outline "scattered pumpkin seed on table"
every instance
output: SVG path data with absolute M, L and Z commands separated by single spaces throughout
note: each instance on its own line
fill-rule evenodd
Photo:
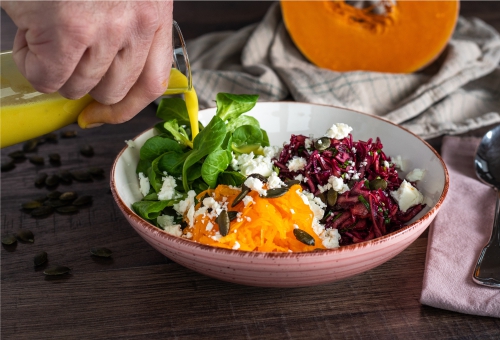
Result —
M 77 136 L 77 131 L 75 130 L 66 130 L 61 132 L 61 138 L 73 138 Z
M 69 205 L 65 206 L 61 206 L 56 208 L 56 212 L 63 214 L 67 214 L 76 213 L 79 211 L 77 207 L 73 205 Z
M 54 210 L 54 208 L 50 206 L 45 205 L 31 211 L 30 214 L 33 217 L 41 217 L 50 215 Z
M 48 176 L 47 173 L 41 172 L 36 176 L 35 181 L 35 186 L 40 187 L 44 185 L 46 180 Z
M 80 182 L 85 182 L 92 181 L 92 177 L 90 173 L 86 171 L 72 171 L 71 174 L 74 179 Z
M 61 164 L 61 158 L 59 154 L 57 153 L 52 153 L 48 155 L 49 159 L 49 162 L 56 165 Z
M 68 170 L 62 170 L 58 175 L 60 179 L 60 183 L 61 182 L 65 184 L 71 184 L 73 180 L 73 178 L 71 174 Z
M 43 157 L 37 156 L 31 156 L 33 157 L 29 157 L 29 160 L 32 164 L 37 165 L 44 165 L 45 163 L 45 161 Z
M 34 139 L 33 139 L 26 141 L 23 145 L 23 151 L 27 153 L 30 152 L 34 152 L 37 148 L 38 144 L 38 140 Z
M 103 247 L 94 247 L 90 249 L 90 253 L 95 256 L 99 257 L 103 257 L 107 258 L 111 256 L 112 255 L 112 251 L 110 249 Z
M 43 273 L 48 276 L 53 276 L 66 274 L 70 272 L 72 270 L 68 267 L 64 266 L 54 266 L 44 270 Z
M 1 172 L 6 172 L 11 170 L 15 168 L 15 165 L 13 161 L 11 160 L 12 161 L 4 162 L 1 165 Z
M 76 206 L 81 206 L 89 204 L 92 202 L 92 196 L 86 195 L 82 196 L 81 196 L 75 200 L 74 200 L 72 204 Z
M 1 243 L 5 245 L 11 245 L 17 243 L 17 238 L 15 234 L 7 234 L 2 236 Z
M 35 255 L 34 260 L 34 264 L 35 266 L 39 266 L 47 262 L 48 256 L 48 254 L 44 251 L 41 252 Z
M 54 187 L 58 185 L 59 183 L 59 176 L 54 174 L 49 176 L 48 176 L 45 181 L 45 185 L 48 187 Z
M 34 235 L 30 230 L 24 229 L 20 229 L 16 234 L 17 236 L 21 241 L 33 243 L 34 241 Z
M 80 152 L 83 156 L 90 157 L 94 155 L 94 150 L 92 146 L 88 145 L 84 145 L 80 147 Z
M 9 157 L 17 161 L 24 160 L 26 159 L 26 157 L 23 151 L 19 150 L 17 151 L 15 151 L 8 154 Z
M 64 192 L 59 196 L 59 200 L 64 201 L 71 201 L 75 200 L 78 196 L 76 192 Z
M 31 201 L 29 201 L 24 203 L 21 205 L 22 209 L 31 210 L 41 207 L 43 205 L 42 202 L 35 200 Z

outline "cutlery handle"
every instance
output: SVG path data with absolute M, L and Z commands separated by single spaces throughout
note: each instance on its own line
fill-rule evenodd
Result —
M 483 248 L 476 265 L 473 275 L 473 281 L 479 284 L 495 288 L 500 288 L 500 191 L 496 190 L 496 196 L 497 196 L 493 226 L 491 237 L 487 245 Z

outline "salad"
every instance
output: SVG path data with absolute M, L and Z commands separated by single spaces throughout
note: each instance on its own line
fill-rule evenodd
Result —
M 258 96 L 219 93 L 216 98 L 216 114 L 206 126 L 199 125 L 199 133 L 193 139 L 185 102 L 179 98 L 165 98 L 159 106 L 157 116 L 163 120 L 155 126 L 156 135 L 146 141 L 140 150 L 140 159 L 136 170 L 143 198 L 132 205 L 133 210 L 145 220 L 171 234 L 216 247 L 249 251 L 281 252 L 315 251 L 366 241 L 400 229 L 425 207 L 423 196 L 416 188 L 416 182 L 423 178 L 425 170 L 415 169 L 403 179 L 399 178 L 398 171 L 403 165 L 400 156 L 392 158 L 384 154 L 381 140 L 354 141 L 351 134 L 352 128 L 342 123 L 334 124 L 320 137 L 293 135 L 282 147 L 270 146 L 267 134 L 256 119 L 247 114 L 256 104 Z

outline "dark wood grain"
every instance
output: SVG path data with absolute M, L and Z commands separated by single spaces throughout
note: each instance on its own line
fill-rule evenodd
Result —
M 15 169 L 1 174 L 1 233 L 14 232 L 22 228 L 32 230 L 36 236 L 33 244 L 19 243 L 14 247 L 1 247 L 1 331 L 3 339 L 179 339 L 202 338 L 235 339 L 324 339 L 333 338 L 368 339 L 498 339 L 500 332 L 500 319 L 472 316 L 423 306 L 419 302 L 424 270 L 427 232 L 402 253 L 383 265 L 350 279 L 322 286 L 296 289 L 271 289 L 248 287 L 222 282 L 196 273 L 180 266 L 159 254 L 136 234 L 118 210 L 109 191 L 109 173 L 114 158 L 125 145 L 124 141 L 149 128 L 157 121 L 152 106 L 127 123 L 82 131 L 75 125 L 64 129 L 78 129 L 78 136 L 73 139 L 60 139 L 58 143 L 41 145 L 35 153 L 46 158 L 49 153 L 56 152 L 61 155 L 61 166 L 36 166 L 26 161 L 17 164 Z M 20 210 L 21 203 L 48 193 L 48 189 L 34 187 L 34 178 L 39 172 L 56 173 L 62 170 L 85 169 L 92 166 L 105 168 L 105 179 L 59 186 L 58 191 L 75 191 L 82 195 L 93 195 L 93 204 L 74 215 L 53 215 L 39 220 Z M 270 2 L 200 2 L 182 1 L 175 4 L 175 15 L 188 39 L 210 31 L 238 28 L 261 19 Z M 462 3 L 462 14 L 479 17 L 500 28 L 500 2 Z M 42 249 L 48 253 L 49 265 L 61 264 L 72 268 L 71 275 L 48 281 L 42 273 L 43 268 L 33 268 L 33 256 Z M 103 245 L 114 251 L 111 259 L 96 259 L 90 255 L 89 248 Z M 2 45 L 14 36 L 15 30 L 2 13 Z M 95 155 L 89 159 L 77 151 L 82 144 L 94 145 Z M 20 144 L 1 150 L 2 161 L 7 160 L 7 153 L 20 149 Z

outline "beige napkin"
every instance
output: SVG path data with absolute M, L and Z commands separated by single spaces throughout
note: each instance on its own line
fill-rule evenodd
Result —
M 192 63 L 193 81 L 203 108 L 216 106 L 214 100 L 217 92 L 248 93 L 259 94 L 262 101 L 277 101 L 292 97 L 296 101 L 335 105 L 385 117 L 427 139 L 445 134 L 456 134 L 500 122 L 500 34 L 481 20 L 460 18 L 455 31 L 444 53 L 441 64 L 435 63 L 432 71 L 407 74 L 395 74 L 371 72 L 335 72 L 316 67 L 306 60 L 294 45 L 285 28 L 278 3 L 272 6 L 261 22 L 235 32 L 225 32 L 211 33 L 187 42 L 188 53 Z
M 500 289 L 481 286 L 472 281 L 472 274 L 479 254 L 482 248 L 489 240 L 493 224 L 495 201 L 496 196 L 493 190 L 476 179 L 473 162 L 475 152 L 480 139 L 469 137 L 445 137 L 442 146 L 442 157 L 448 168 L 450 179 L 449 191 L 446 199 L 430 228 L 425 271 L 420 303 L 430 306 L 469 314 L 500 317 Z

